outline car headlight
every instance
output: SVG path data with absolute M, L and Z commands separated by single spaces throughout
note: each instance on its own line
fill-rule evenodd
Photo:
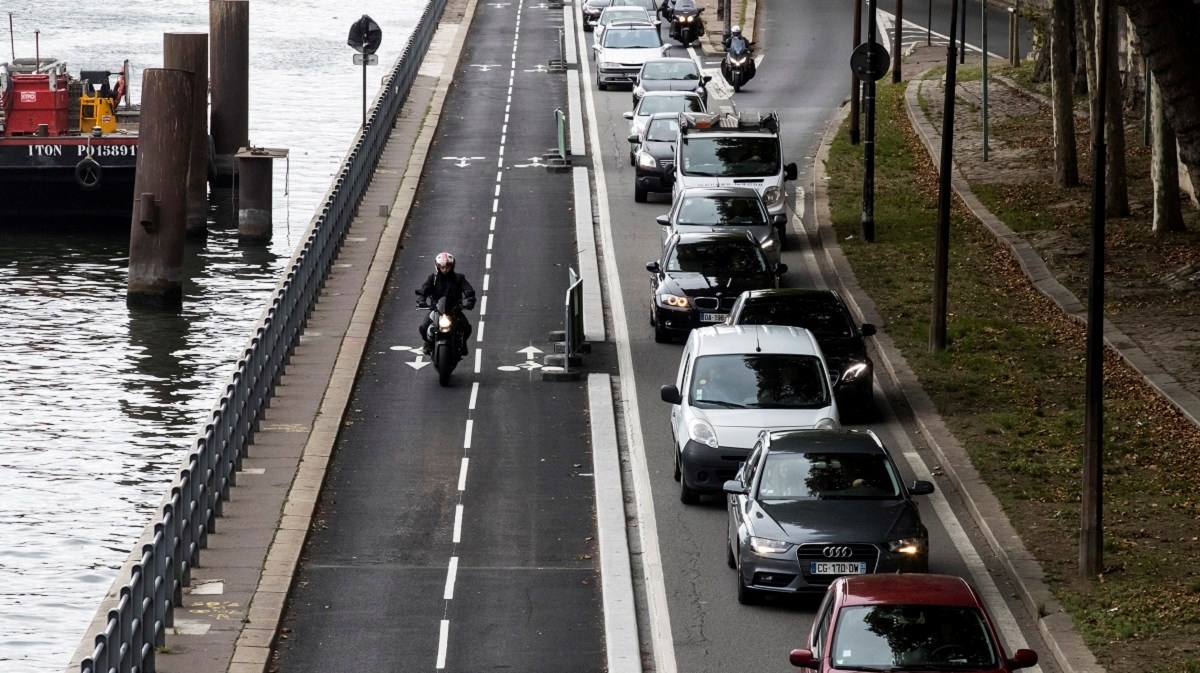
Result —
M 665 293 L 657 296 L 658 299 L 661 305 L 677 308 L 689 308 L 689 299 L 685 296 L 679 296 Z
M 614 69 L 618 67 L 618 64 L 613 62 L 601 62 L 599 65 L 600 68 L 605 69 Z
M 822 430 L 834 430 L 838 429 L 838 422 L 832 418 L 827 417 L 819 420 L 814 426 L 815 429 Z
M 782 541 L 758 537 L 750 537 L 750 546 L 754 553 L 761 555 L 773 555 L 786 553 L 790 549 L 791 544 Z
M 653 156 L 646 152 L 639 152 L 637 158 L 639 167 L 646 169 L 657 169 L 657 161 Z
M 774 250 L 778 244 L 774 238 L 769 238 L 760 244 L 762 249 L 767 252 Z
M 865 363 L 855 363 L 846 368 L 841 377 L 843 381 L 853 381 L 861 377 L 866 373 L 868 368 Z
M 768 206 L 772 206 L 777 205 L 783 201 L 784 193 L 781 187 L 773 186 L 766 189 L 763 194 L 763 199 Z
M 717 448 L 719 445 L 717 437 L 711 424 L 702 419 L 694 419 L 689 423 L 688 430 L 690 439 L 698 443 L 706 445 L 712 448 Z
M 902 538 L 888 542 L 888 548 L 890 552 L 905 555 L 916 555 L 921 553 L 925 547 L 925 541 L 918 538 Z

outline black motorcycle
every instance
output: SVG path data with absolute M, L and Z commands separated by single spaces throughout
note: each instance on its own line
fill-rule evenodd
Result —
M 731 39 L 727 49 L 726 54 L 721 64 L 721 72 L 723 77 L 732 87 L 735 92 L 739 92 L 741 88 L 754 77 L 756 69 L 753 57 L 753 44 L 741 36 Z
M 430 310 L 430 324 L 425 336 L 426 344 L 431 345 L 431 360 L 439 376 L 439 384 L 444 387 L 449 385 L 450 375 L 461 359 L 463 350 L 463 333 L 458 324 L 458 315 L 459 307 L 448 308 L 446 297 L 441 297 L 432 308 L 425 301 L 419 301 L 416 307 L 420 310 Z
M 684 5 L 680 4 L 672 10 L 669 36 L 678 41 L 685 47 L 700 38 L 706 32 L 701 15 L 704 9 L 691 5 Z

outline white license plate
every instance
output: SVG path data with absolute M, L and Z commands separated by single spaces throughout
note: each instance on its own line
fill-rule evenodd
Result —
M 865 562 L 810 562 L 810 574 L 815 575 L 842 575 L 865 574 L 867 571 Z
M 728 318 L 728 314 L 716 313 L 700 313 L 700 320 L 703 322 L 724 322 Z

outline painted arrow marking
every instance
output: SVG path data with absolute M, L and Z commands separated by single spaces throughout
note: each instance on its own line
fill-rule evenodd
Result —
M 486 157 L 479 156 L 467 157 L 444 156 L 442 159 L 456 161 L 455 166 L 460 167 L 467 167 L 470 165 L 470 161 L 482 160 Z
M 528 69 L 523 71 L 528 73 L 532 72 L 541 73 L 545 73 L 549 72 L 547 67 L 539 64 L 533 69 Z
M 542 368 L 542 365 L 534 361 L 536 355 L 544 352 L 531 345 L 524 349 L 518 351 L 526 356 L 526 361 L 518 365 L 507 365 L 498 367 L 499 371 L 513 372 L 522 370 L 531 371 L 535 369 Z
M 411 362 L 404 363 L 411 367 L 415 370 L 418 370 L 433 363 L 426 361 L 425 362 L 423 354 L 418 354 L 415 360 Z
M 470 67 L 477 68 L 482 72 L 490 72 L 492 69 L 501 67 L 501 64 L 470 64 L 469 68 Z
M 536 355 L 544 352 L 531 345 L 516 352 L 520 353 L 525 354 L 527 361 L 533 360 Z
M 498 9 L 509 6 L 512 3 L 506 3 L 495 2 L 491 3 L 485 3 L 489 6 L 494 7 Z
M 526 160 L 530 163 L 520 164 L 514 165 L 515 168 L 520 168 L 533 167 L 544 168 L 547 166 L 542 161 L 542 157 L 531 157 Z

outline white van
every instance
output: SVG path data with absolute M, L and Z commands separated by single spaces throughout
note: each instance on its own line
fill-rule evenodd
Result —
M 784 429 L 839 429 L 840 419 L 831 384 L 838 374 L 830 370 L 813 334 L 805 328 L 769 325 L 719 325 L 692 330 L 684 348 L 675 382 L 661 387 L 661 399 L 671 404 L 671 424 L 675 455 L 675 479 L 681 483 L 680 499 L 683 503 L 694 504 L 701 493 L 721 493 L 725 481 L 731 479 L 754 445 L 760 431 Z

